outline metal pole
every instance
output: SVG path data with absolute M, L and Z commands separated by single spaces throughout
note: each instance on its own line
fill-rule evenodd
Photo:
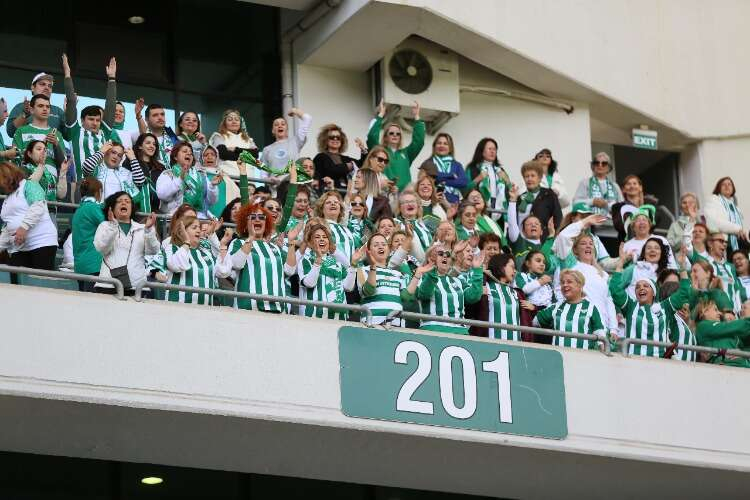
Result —
M 124 291 L 124 286 L 120 280 L 113 278 L 102 277 L 68 272 L 56 271 L 4 265 L 0 265 L 0 272 L 7 272 L 15 274 L 21 274 L 35 276 L 58 278 L 74 281 L 82 281 L 98 283 L 108 283 L 114 285 L 116 292 L 116 298 L 119 300 L 125 300 Z

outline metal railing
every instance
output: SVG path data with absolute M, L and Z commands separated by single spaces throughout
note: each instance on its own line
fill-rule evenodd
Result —
M 462 319 L 443 317 L 426 314 L 407 311 L 393 311 L 387 315 L 387 319 L 394 319 L 398 317 L 405 319 L 412 319 L 424 321 L 438 321 L 444 323 L 450 323 L 462 326 L 474 326 L 483 328 L 487 328 L 509 330 L 552 337 L 560 337 L 591 341 L 599 343 L 602 351 L 606 356 L 611 356 L 611 349 L 609 341 L 607 337 L 603 335 L 587 334 L 565 332 L 535 327 L 507 324 L 485 321 L 469 319 Z
M 675 350 L 690 351 L 715 355 L 720 355 L 733 356 L 748 359 L 750 359 L 750 352 L 733 349 L 724 351 L 714 348 L 704 346 L 694 345 L 675 344 L 670 342 L 666 342 L 651 340 L 627 338 L 619 338 L 617 343 L 621 354 L 625 357 L 630 357 L 629 350 L 629 346 L 634 345 L 668 348 L 674 346 Z
M 212 289 L 155 282 L 151 281 L 142 283 L 136 286 L 134 298 L 139 302 L 143 301 L 142 292 L 144 288 L 169 290 L 245 299 L 267 302 L 276 302 L 294 305 L 302 305 L 354 312 L 358 312 L 366 317 L 365 325 L 372 326 L 372 312 L 364 306 L 311 300 L 292 297 L 280 297 L 273 295 L 256 294 L 247 292 L 239 292 L 231 290 L 216 289 Z
M 45 270 L 24 267 L 20 267 L 4 265 L 0 265 L 0 272 L 7 272 L 13 274 L 19 274 L 35 276 L 56 278 L 74 281 L 81 281 L 99 283 L 105 283 L 112 284 L 115 288 L 115 297 L 120 300 L 125 300 L 124 289 L 123 283 L 117 279 L 109 277 L 102 277 L 85 274 L 81 274 L 69 272 Z

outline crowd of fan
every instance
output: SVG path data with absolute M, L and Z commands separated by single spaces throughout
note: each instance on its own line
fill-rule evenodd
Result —
M 126 127 L 124 106 L 116 99 L 116 60 L 109 62 L 105 107 L 89 106 L 79 112 L 67 57 L 63 56 L 65 109 L 50 105 L 54 77 L 43 73 L 32 79 L 32 96 L 10 110 L 0 99 L 0 126 L 5 120 L 12 145 L 0 144 L 0 191 L 7 196 L 2 203 L 0 251 L 10 265 L 53 269 L 58 248 L 57 211 L 48 201 L 80 199 L 65 246 L 65 264 L 77 273 L 120 279 L 128 289 L 155 281 L 207 289 L 221 288 L 280 297 L 293 296 L 336 304 L 361 304 L 371 311 L 373 322 L 510 340 L 522 340 L 593 349 L 597 343 L 576 338 L 537 336 L 511 330 L 471 327 L 439 320 L 413 322 L 391 317 L 393 311 L 421 312 L 443 318 L 487 320 L 496 323 L 542 327 L 558 331 L 602 335 L 614 343 L 623 337 L 673 343 L 672 348 L 630 344 L 630 354 L 750 367 L 746 359 L 729 355 L 726 350 L 750 347 L 750 266 L 747 235 L 731 178 L 719 179 L 702 212 L 697 194 L 682 194 L 680 214 L 665 237 L 653 234 L 656 213 L 638 176 L 628 176 L 620 187 L 610 179 L 611 163 L 606 153 L 597 154 L 591 164 L 592 175 L 581 181 L 571 197 L 550 150 L 542 149 L 520 168 L 524 186 L 514 185 L 499 160 L 496 139 L 481 138 L 468 165 L 458 162 L 450 134 L 438 132 L 432 144 L 432 154 L 412 179 L 411 167 L 424 145 L 425 127 L 415 102 L 410 144 L 404 145 L 402 125 L 383 122 L 388 109 L 381 103 L 365 139 L 355 141 L 360 157 L 348 157 L 348 137 L 336 123 L 322 126 L 317 137 L 318 154 L 313 159 L 300 157 L 313 118 L 295 108 L 289 114 L 295 128 L 282 116 L 272 122 L 273 143 L 259 151 L 237 110 L 225 110 L 217 132 L 205 136 L 197 112 L 181 113 L 175 131 L 166 125 L 163 106 L 136 101 L 134 129 Z M 279 302 L 236 298 L 221 304 L 244 309 L 344 320 L 354 319 L 350 313 L 329 307 L 289 306 Z M 165 300 L 206 305 L 220 303 L 212 295 L 197 292 L 167 291 Z M 610 255 L 597 233 L 600 227 L 616 228 L 621 242 L 618 255 Z M 673 348 L 679 344 L 717 347 L 721 354 L 701 357 L 692 351 Z M 172 215 L 168 227 L 159 238 L 154 212 Z M 81 284 L 81 290 L 113 293 L 109 283 Z

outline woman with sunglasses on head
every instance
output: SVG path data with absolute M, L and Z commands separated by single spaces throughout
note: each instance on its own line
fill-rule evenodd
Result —
M 595 214 L 610 217 L 610 209 L 613 204 L 623 201 L 623 195 L 618 185 L 608 179 L 608 175 L 611 171 L 612 166 L 609 156 L 603 152 L 599 152 L 591 163 L 591 167 L 593 175 L 581 181 L 578 186 L 573 199 L 573 203 L 584 203 L 592 207 Z
M 493 138 L 482 138 L 477 145 L 472 160 L 466 165 L 466 171 L 469 181 L 467 188 L 479 192 L 486 206 L 499 211 L 503 214 L 507 211 L 507 195 L 512 185 L 509 176 L 500 163 L 498 157 L 498 144 Z M 502 214 L 494 213 L 495 220 Z
M 386 322 L 388 314 L 394 311 L 402 311 L 406 303 L 413 301 L 419 279 L 433 267 L 429 265 L 416 268 L 412 276 L 408 276 L 397 269 L 393 269 L 388 266 L 389 246 L 387 238 L 379 233 L 375 233 L 369 239 L 365 245 L 356 251 L 351 260 L 351 266 L 357 266 L 357 283 L 361 297 L 360 303 L 371 311 L 373 324 L 377 325 Z M 399 317 L 392 322 L 396 326 L 401 326 L 405 323 Z M 362 267 L 361 263 L 366 256 L 370 264 Z
M 319 152 L 313 159 L 315 167 L 315 177 L 319 182 L 319 192 L 336 189 L 347 189 L 349 174 L 361 165 L 366 155 L 366 150 L 360 147 L 360 159 L 356 160 L 344 154 L 348 148 L 348 137 L 338 125 L 331 123 L 322 127 L 318 135 L 317 142 Z
M 446 210 L 442 203 L 447 204 L 443 196 L 443 192 L 439 192 L 437 188 L 433 177 L 424 172 L 420 172 L 419 176 L 414 188 L 422 208 L 423 217 L 435 218 L 437 222 L 447 220 Z
M 744 218 L 737 201 L 735 185 L 731 177 L 722 177 L 717 182 L 706 204 L 705 211 L 706 222 L 710 232 L 721 232 L 727 234 L 729 238 L 728 250 L 733 251 L 741 247 L 748 247 L 748 233 L 744 225 Z
M 479 301 L 482 295 L 484 254 L 481 252 L 473 256 L 471 274 L 468 280 L 461 279 L 450 275 L 453 265 L 452 252 L 443 245 L 438 243 L 432 246 L 426 253 L 427 264 L 435 266 L 423 275 L 417 290 L 417 297 L 420 301 L 422 313 L 456 319 L 464 319 L 464 306 Z M 436 320 L 421 321 L 420 329 L 449 333 L 468 334 L 468 327 L 459 324 L 443 322 Z
M 395 182 L 389 179 L 385 173 L 385 171 L 390 161 L 386 148 L 382 146 L 375 145 L 368 153 L 362 165 L 363 169 L 368 168 L 377 174 L 378 188 L 378 193 L 385 196 L 394 195 L 399 191 Z
M 282 297 L 286 295 L 284 277 L 293 275 L 296 271 L 296 241 L 290 238 L 288 251 L 285 256 L 280 246 L 269 240 L 274 229 L 270 213 L 259 204 L 249 204 L 242 207 L 237 216 L 237 233 L 241 237 L 232 241 L 229 250 L 233 269 L 237 274 L 235 290 L 238 291 Z M 280 313 L 288 308 L 281 303 L 273 301 L 258 301 L 254 299 L 234 298 L 234 308 Z M 217 276 L 223 278 L 231 277 L 231 273 L 224 269 L 218 269 Z
M 391 193 L 383 196 L 377 172 L 369 167 L 365 167 L 358 170 L 355 174 L 351 183 L 347 198 L 350 198 L 353 193 L 359 194 L 364 198 L 368 211 L 368 217 L 372 223 L 382 217 L 393 217 L 393 212 L 391 206 L 391 196 L 393 196 L 395 205 L 395 197 Z M 373 154 L 372 152 L 368 155 L 368 159 L 380 155 L 386 156 L 384 152 Z M 364 163 L 368 165 L 368 160 Z
M 556 160 L 553 159 L 551 151 L 547 148 L 544 148 L 535 155 L 534 160 L 537 160 L 543 168 L 543 175 L 540 185 L 545 188 L 549 188 L 557 195 L 561 208 L 565 208 L 570 205 L 570 200 L 562 178 L 558 169 Z
M 191 146 L 183 141 L 174 146 L 170 154 L 171 168 L 163 172 L 158 179 L 156 186 L 157 193 L 161 202 L 162 213 L 173 213 L 176 208 L 183 203 L 191 205 L 197 212 L 199 218 L 209 218 L 209 208 L 218 200 L 218 184 L 223 181 L 223 176 L 217 176 L 209 181 L 204 168 L 195 167 L 195 160 Z
M 353 291 L 357 272 L 354 267 L 338 262 L 334 256 L 335 244 L 329 229 L 323 223 L 313 223 L 306 228 L 304 239 L 307 250 L 298 263 L 297 271 L 300 285 L 299 298 L 320 301 L 336 304 L 342 304 L 346 303 L 345 291 Z M 348 319 L 348 312 L 324 307 L 300 305 L 298 314 L 302 316 L 344 320 Z
M 367 136 L 367 146 L 371 150 L 378 144 L 384 147 L 390 161 L 385 170 L 386 177 L 395 183 L 399 192 L 411 183 L 411 176 L 410 167 L 424 146 L 425 130 L 425 124 L 420 118 L 420 106 L 416 100 L 412 109 L 412 114 L 415 121 L 413 126 L 411 143 L 403 148 L 403 131 L 400 125 L 394 122 L 390 122 L 383 129 L 383 122 L 386 112 L 386 106 L 382 99 L 378 107 L 378 114 L 371 124 Z M 380 140 L 380 133 L 382 128 L 384 132 Z
M 461 192 L 468 184 L 469 180 L 462 164 L 454 159 L 455 151 L 453 138 L 447 133 L 441 132 L 436 135 L 432 147 L 432 157 L 424 162 L 420 165 L 420 170 L 435 178 L 436 183 L 441 183 L 444 187 L 444 191 L 443 195 L 448 203 L 452 205 L 458 204 L 462 197 Z

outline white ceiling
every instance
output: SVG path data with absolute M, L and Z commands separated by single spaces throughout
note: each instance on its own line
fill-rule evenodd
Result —
M 246 0 L 237 0 L 243 2 L 260 4 L 294 10 L 306 10 L 310 8 L 315 4 L 317 0 L 252 0 L 254 1 Z

